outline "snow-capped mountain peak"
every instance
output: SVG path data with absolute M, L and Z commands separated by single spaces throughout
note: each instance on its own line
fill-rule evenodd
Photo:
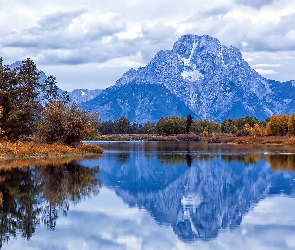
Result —
M 125 99 L 121 101 L 126 102 L 129 96 L 137 95 L 141 101 L 130 103 L 130 110 L 136 110 L 140 113 L 138 105 L 145 106 L 141 103 L 145 101 L 152 105 L 153 103 L 153 96 L 143 97 L 142 94 L 143 88 L 148 88 L 152 85 L 161 85 L 174 96 L 175 96 L 190 109 L 195 119 L 208 119 L 220 121 L 226 118 L 236 118 L 246 116 L 255 116 L 259 119 L 265 119 L 269 117 L 273 114 L 290 113 L 295 111 L 294 106 L 295 87 L 291 82 L 281 83 L 266 79 L 253 70 L 242 57 L 241 52 L 233 46 L 226 47 L 220 43 L 218 39 L 206 35 L 202 36 L 192 35 L 184 35 L 177 40 L 171 50 L 159 51 L 145 67 L 141 67 L 137 70 L 131 69 L 128 71 L 117 81 L 115 86 L 104 91 L 103 93 L 109 93 L 115 89 L 120 89 L 120 94 L 128 89 Z M 108 96 L 108 100 L 95 99 L 84 107 L 103 113 L 108 117 L 107 112 L 120 114 L 119 110 L 111 111 L 111 103 L 116 103 L 120 100 L 120 96 Z M 138 85 L 142 87 L 136 87 L 136 92 L 132 92 L 132 88 L 128 87 L 129 84 Z M 133 115 L 129 115 L 132 121 L 144 122 Z M 159 113 L 151 119 L 156 122 L 163 114 Z M 187 110 L 178 110 L 175 114 L 180 112 L 183 116 L 187 116 Z M 141 112 L 148 112 L 147 117 L 151 117 L 150 111 L 146 110 Z M 287 89 L 287 92 L 283 91 L 279 89 Z M 154 97 L 158 94 L 159 93 L 154 93 Z M 292 101 L 285 102 L 287 99 Z

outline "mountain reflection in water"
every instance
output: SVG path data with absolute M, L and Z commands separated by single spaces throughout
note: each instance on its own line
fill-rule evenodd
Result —
M 110 143 L 98 144 L 105 147 L 105 153 L 110 155 L 116 151 L 114 159 L 110 159 L 106 162 L 102 158 L 100 164 L 100 179 L 104 185 L 114 188 L 117 194 L 131 207 L 135 206 L 146 209 L 155 219 L 160 224 L 171 226 L 176 235 L 183 241 L 208 240 L 216 238 L 222 229 L 234 229 L 240 225 L 245 214 L 261 200 L 270 195 L 282 194 L 291 197 L 295 197 L 295 185 L 292 185 L 295 177 L 295 162 L 294 147 L 278 146 L 232 145 L 218 145 L 198 144 L 182 142 L 150 143 L 139 144 L 122 142 L 115 144 Z
M 173 232 L 181 243 L 208 242 L 218 238 L 224 232 L 237 230 L 242 224 L 249 211 L 253 211 L 257 205 L 267 198 L 276 196 L 290 198 L 295 198 L 295 148 L 283 146 L 227 145 L 214 145 L 189 142 L 96 142 L 105 149 L 103 157 L 90 160 L 72 161 L 60 164 L 52 164 L 39 166 L 35 164 L 28 168 L 20 168 L 12 167 L 8 170 L 0 170 L 1 244 L 16 236 L 20 231 L 23 238 L 30 239 L 35 233 L 37 224 L 44 224 L 49 232 L 58 228 L 58 217 L 61 212 L 66 215 L 70 209 L 70 205 L 84 202 L 84 197 L 93 196 L 86 201 L 87 209 L 96 220 L 93 224 L 118 245 L 110 245 L 118 249 L 122 240 L 119 236 L 125 229 L 118 229 L 117 221 L 123 208 L 117 205 L 106 215 L 101 211 L 107 211 L 101 207 L 106 203 L 111 202 L 108 197 L 92 203 L 99 196 L 100 184 L 125 202 L 130 210 L 135 209 L 148 213 L 156 222 L 154 227 L 172 228 Z M 95 247 L 101 247 L 107 240 L 99 234 Z M 145 236 L 145 230 L 151 230 L 141 223 L 135 231 L 140 232 Z M 91 229 L 79 223 L 80 228 L 87 234 Z M 85 222 L 86 218 L 79 209 L 79 221 Z M 107 233 L 107 225 L 116 225 L 111 227 L 115 234 Z M 98 227 L 101 221 L 107 221 L 102 228 Z M 295 231 L 295 225 L 291 223 L 288 228 Z M 121 223 L 126 226 L 126 231 L 131 232 L 126 223 Z M 66 228 L 68 234 L 72 228 Z M 116 241 L 115 236 L 121 240 Z M 113 213 L 117 214 L 112 218 Z M 272 227 L 277 228 L 273 223 Z M 164 240 L 160 241 L 165 244 Z
M 69 161 L 62 159 L 49 160 L 49 164 L 43 160 L 39 161 L 41 165 L 37 165 L 30 167 L 15 167 L 21 164 L 21 160 L 5 162 L 0 162 L 0 166 L 5 164 L 5 169 L 0 168 L 0 218 L 1 222 L 0 229 L 0 249 L 2 246 L 3 242 L 7 242 L 18 234 L 29 240 L 34 234 L 36 230 L 36 226 L 42 223 L 46 226 L 48 230 L 55 230 L 59 212 L 62 211 L 65 216 L 71 204 L 76 204 L 81 202 L 82 198 L 91 194 L 95 196 L 99 193 L 100 182 L 95 176 L 100 172 L 98 167 L 91 168 L 80 165 L 78 161 L 73 160 Z M 23 163 L 25 166 L 28 160 L 24 160 Z

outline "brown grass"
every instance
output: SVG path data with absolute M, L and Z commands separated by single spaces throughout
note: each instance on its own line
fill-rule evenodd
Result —
M 151 134 L 112 134 L 110 135 L 101 135 L 99 139 L 101 141 L 176 141 L 178 140 L 176 136 L 166 136 Z
M 239 137 L 233 138 L 232 143 L 245 144 L 284 144 L 289 138 L 290 137 L 280 136 L 265 136 L 261 137 L 247 136 L 242 136 L 244 137 Z
M 283 143 L 286 145 L 295 145 L 295 137 L 292 137 L 290 138 L 286 141 Z
M 48 144 L 32 142 L 16 142 L 14 143 L 6 141 L 0 142 L 0 159 L 29 158 L 38 158 L 58 157 L 79 155 L 92 154 L 100 154 L 104 151 L 101 147 L 94 145 L 90 145 L 82 144 L 76 148 L 61 144 L 60 143 Z

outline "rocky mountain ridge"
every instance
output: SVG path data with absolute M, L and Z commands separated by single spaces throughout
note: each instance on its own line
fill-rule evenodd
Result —
M 70 99 L 70 101 L 78 103 L 86 102 L 91 100 L 98 96 L 103 90 L 101 89 L 87 90 L 89 89 L 75 89 L 72 91 L 68 92 Z
M 154 85 L 161 85 L 164 92 L 169 93 L 163 101 L 162 107 L 169 101 L 171 93 L 191 111 L 194 119 L 210 119 L 216 121 L 220 121 L 227 118 L 236 118 L 246 116 L 255 116 L 259 119 L 266 119 L 273 114 L 290 113 L 295 112 L 294 104 L 295 96 L 295 80 L 283 83 L 266 79 L 249 66 L 238 49 L 232 46 L 228 47 L 221 45 L 218 39 L 208 36 L 184 35 L 176 42 L 171 50 L 159 51 L 155 56 L 145 67 L 141 67 L 137 70 L 131 69 L 124 74 L 113 86 L 103 91 L 104 97 L 98 96 L 89 102 L 82 104 L 87 110 L 100 112 L 102 119 L 115 119 L 122 114 L 132 121 L 146 122 L 141 117 L 147 117 L 152 121 L 156 121 L 164 115 L 160 107 L 156 107 L 159 111 L 157 115 L 145 108 L 144 100 L 148 103 L 150 110 L 154 110 L 153 99 L 157 99 L 162 93 L 154 92 L 152 97 L 143 95 Z M 119 103 L 128 103 L 129 109 L 141 114 L 139 118 L 125 111 Z M 182 117 L 188 115 L 187 110 L 182 108 L 171 114 L 180 113 Z M 134 95 L 140 97 L 138 101 L 131 101 Z M 117 95 L 110 95 L 116 91 Z

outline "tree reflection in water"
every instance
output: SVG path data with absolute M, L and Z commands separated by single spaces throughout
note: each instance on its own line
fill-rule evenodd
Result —
M 36 165 L 32 167 L 14 168 L 0 170 L 0 217 L 1 221 L 0 230 L 0 249 L 2 246 L 3 242 L 8 242 L 11 237 L 16 237 L 16 234 L 21 234 L 23 238 L 29 239 L 34 235 L 37 224 L 44 223 L 49 230 L 54 230 L 59 212 L 62 211 L 66 216 L 71 203 L 76 204 L 80 202 L 83 198 L 91 195 L 98 196 L 100 185 L 100 181 L 95 177 L 99 172 L 99 167 L 90 168 L 80 165 L 78 161 L 73 160 L 66 163 L 57 163 L 46 165 Z
M 258 163 L 257 162 L 260 160 L 266 160 L 269 164 L 273 171 L 279 170 L 286 171 L 288 170 L 292 172 L 295 172 L 295 155 L 291 153 L 287 154 L 281 154 L 276 154 L 256 155 L 247 155 L 249 154 L 241 155 L 222 155 L 221 158 L 225 161 L 232 162 L 230 161 L 235 161 L 240 163 L 244 163 L 245 165 Z

